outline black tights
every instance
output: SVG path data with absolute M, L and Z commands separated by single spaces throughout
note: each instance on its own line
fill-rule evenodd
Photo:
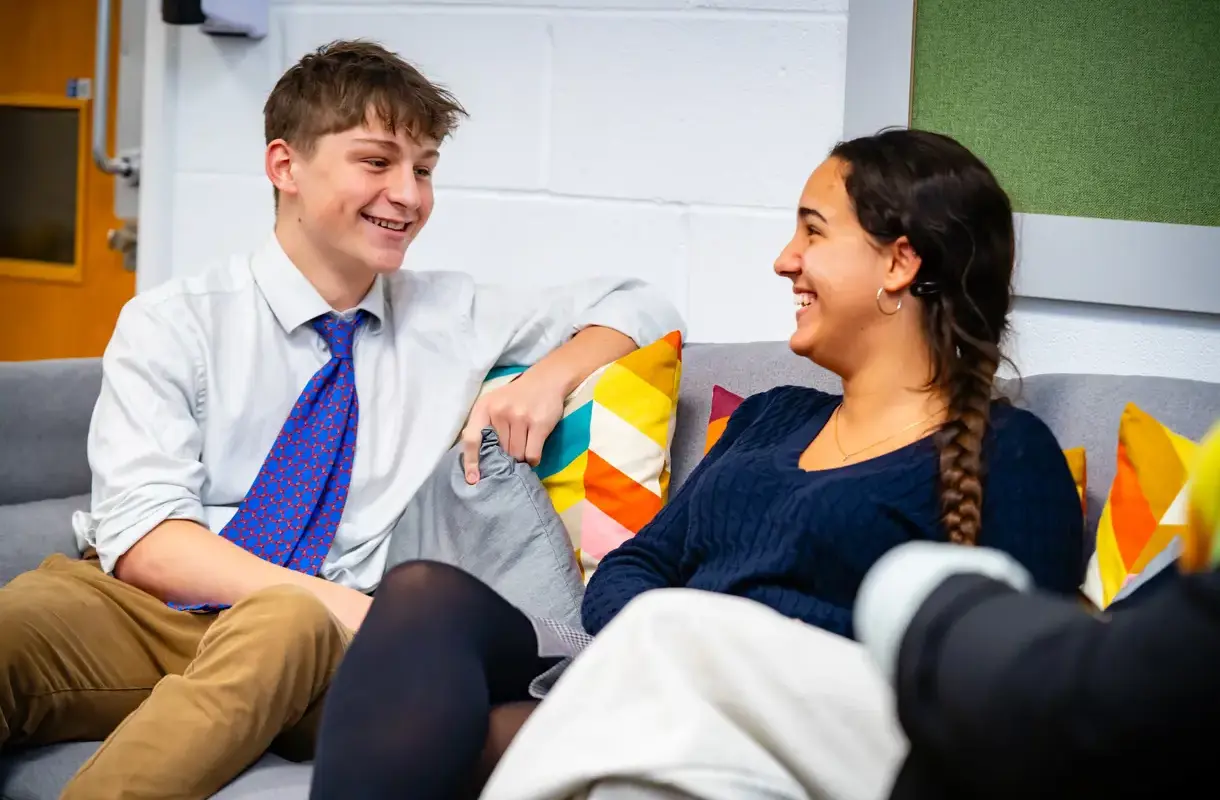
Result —
M 490 714 L 494 706 L 528 700 L 528 683 L 557 660 L 539 658 L 535 630 L 525 615 L 476 578 L 456 568 L 435 562 L 406 562 L 388 573 L 328 692 L 321 722 L 310 798 L 314 800 L 398 798 L 449 800 L 471 794 L 476 797 L 479 786 L 472 786 L 488 735 Z

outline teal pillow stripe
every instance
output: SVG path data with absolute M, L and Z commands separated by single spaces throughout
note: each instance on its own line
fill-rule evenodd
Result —
M 561 471 L 569 465 L 583 453 L 589 449 L 593 402 L 589 401 L 568 413 L 562 418 L 545 442 L 540 462 L 534 470 L 540 480 L 544 480 Z
M 484 380 L 485 383 L 491 381 L 510 376 L 516 376 L 528 369 L 528 367 L 523 365 L 502 365 L 493 367 Z
M 565 414 L 545 442 L 540 462 L 534 471 L 542 480 L 560 472 L 589 448 L 593 403 L 591 399 L 574 409 L 565 409 Z M 484 379 L 480 395 L 506 385 L 526 370 L 526 366 L 515 365 L 495 366 Z

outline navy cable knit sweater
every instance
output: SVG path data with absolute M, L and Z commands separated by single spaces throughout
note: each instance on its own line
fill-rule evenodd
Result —
M 756 600 L 783 614 L 845 636 L 853 636 L 851 608 L 864 575 L 886 550 L 914 539 L 944 540 L 938 495 L 938 457 L 931 437 L 870 460 L 824 471 L 805 472 L 797 465 L 801 454 L 827 422 L 841 397 L 802 387 L 781 387 L 746 399 L 733 414 L 722 437 L 662 511 L 640 533 L 605 557 L 588 585 L 583 604 L 583 626 L 594 636 L 634 597 L 653 588 L 682 587 L 725 593 Z M 1061 448 L 1048 428 L 1033 414 L 997 402 L 984 446 L 984 502 L 980 544 L 1008 552 L 1027 568 L 1041 587 L 1066 594 L 1075 590 L 1082 576 L 1083 510 Z

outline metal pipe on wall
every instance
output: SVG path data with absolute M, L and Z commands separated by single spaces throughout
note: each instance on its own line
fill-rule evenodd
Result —
M 112 157 L 108 153 L 107 140 L 110 81 L 110 51 L 112 20 L 110 0 L 98 0 L 96 30 L 92 130 L 92 152 L 95 165 L 105 173 L 118 176 L 128 180 L 134 184 L 138 183 L 139 171 L 138 156 L 120 154 Z

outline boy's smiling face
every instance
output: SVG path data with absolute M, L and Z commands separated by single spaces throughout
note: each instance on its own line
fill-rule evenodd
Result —
M 310 152 L 297 151 L 283 143 L 284 160 L 277 185 L 280 190 L 280 214 L 295 214 L 299 228 L 317 252 L 345 267 L 377 273 L 393 272 L 401 267 L 407 248 L 429 219 L 434 203 L 432 176 L 439 158 L 437 142 L 429 139 L 415 140 L 407 130 L 388 131 L 373 112 L 369 114 L 363 125 L 317 138 Z

